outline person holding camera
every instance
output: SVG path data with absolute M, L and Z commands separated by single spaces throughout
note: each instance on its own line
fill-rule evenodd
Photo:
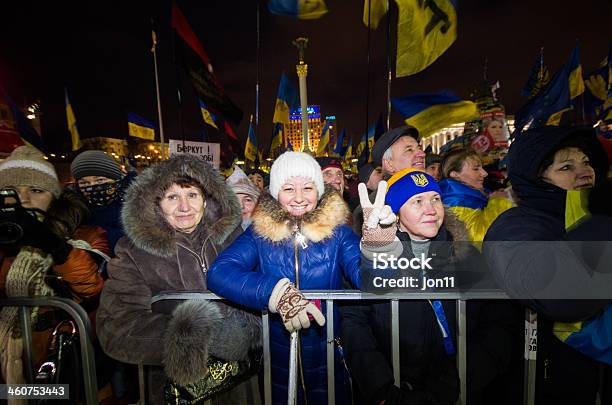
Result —
M 99 264 L 110 252 L 105 233 L 101 228 L 81 225 L 87 217 L 88 211 L 85 202 L 73 193 L 62 193 L 57 174 L 52 164 L 46 161 L 42 153 L 31 146 L 21 146 L 14 150 L 10 156 L 0 164 L 0 249 L 0 297 L 47 296 L 64 296 L 72 299 L 84 306 L 90 312 L 94 311 L 104 283 L 98 272 Z M 18 307 L 5 307 L 0 309 L 0 366 L 5 383 L 14 384 L 25 383 L 22 359 L 23 345 L 19 328 Z M 36 308 L 32 311 L 34 363 L 39 364 L 46 358 L 51 331 L 62 320 L 61 315 L 53 311 Z

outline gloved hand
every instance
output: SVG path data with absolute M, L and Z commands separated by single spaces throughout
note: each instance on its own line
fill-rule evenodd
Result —
M 47 253 L 52 255 L 55 264 L 61 264 L 65 263 L 72 248 L 72 246 L 63 239 L 55 234 L 43 223 L 26 212 L 20 216 L 18 221 L 23 230 L 23 236 L 18 243 L 23 246 L 31 246 L 42 250 Z
M 287 278 L 282 278 L 276 285 L 273 290 L 269 300 L 268 307 L 272 313 L 279 313 L 283 321 L 285 328 L 290 332 L 309 327 L 310 325 L 309 314 L 313 316 L 314 320 L 322 327 L 325 323 L 325 318 L 319 309 L 311 302 L 306 299 L 303 295 Z
M 369 198 L 366 185 L 361 182 L 358 187 L 359 196 L 364 218 L 362 229 L 362 245 L 366 247 L 371 247 L 375 248 L 388 245 L 394 241 L 396 230 L 395 224 L 397 220 L 396 216 L 392 211 L 390 206 L 384 204 L 387 187 L 387 181 L 381 181 L 378 185 L 377 193 L 373 205 Z

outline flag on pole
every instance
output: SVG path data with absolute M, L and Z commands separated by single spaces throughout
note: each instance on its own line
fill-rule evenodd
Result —
M 345 152 L 344 157 L 347 158 L 351 157 L 353 154 L 353 139 L 351 138 L 350 137 L 348 145 Z
M 288 78 L 284 72 L 282 72 L 280 81 L 275 106 L 273 119 L 273 123 L 281 123 L 288 126 L 290 123 L 290 111 L 299 108 L 299 98 L 298 91 Z
M 129 136 L 141 138 L 147 140 L 155 140 L 155 125 L 151 122 L 140 116 L 134 113 L 130 112 L 128 114 L 128 132 Z
M 598 68 L 585 78 L 584 106 L 586 115 L 590 118 L 593 124 L 599 120 L 605 120 L 606 116 L 609 115 L 609 110 L 612 104 L 612 46 L 611 46 L 607 57 L 603 60 Z
M 79 135 L 75 117 L 71 104 L 69 100 L 67 89 L 65 87 L 65 104 L 67 120 L 67 125 L 71 135 L 72 149 L 74 151 L 80 149 L 81 145 L 80 137 Z
M 343 129 L 338 137 L 337 137 L 335 146 L 333 150 L 333 154 L 337 156 L 342 157 L 346 153 L 346 149 L 348 145 L 349 144 L 345 145 L 346 141 L 346 129 Z
M 397 33 L 397 51 L 396 76 L 401 77 L 415 74 L 423 70 L 431 64 L 451 46 L 457 37 L 457 16 L 455 4 L 456 0 L 439 0 L 433 1 L 411 0 L 396 0 L 399 10 Z
M 172 12 L 171 25 L 177 34 L 175 44 L 178 50 L 177 54 L 181 56 L 182 63 L 190 79 L 195 91 L 199 98 L 206 102 L 209 107 L 222 114 L 228 119 L 237 124 L 241 121 L 243 113 L 227 96 L 213 72 L 212 66 L 206 53 L 202 45 L 190 26 L 187 20 L 174 1 L 172 4 Z
M 370 21 L 370 28 L 374 30 L 378 28 L 380 21 L 383 17 L 388 11 L 388 0 L 364 0 L 363 22 L 367 28 Z
M 244 155 L 246 160 L 249 160 L 254 162 L 257 158 L 258 149 L 257 142 L 255 135 L 253 123 L 253 117 L 251 114 L 250 120 L 248 134 L 245 147 Z
M 364 139 L 363 136 L 357 150 L 358 162 L 358 167 L 371 161 L 371 151 L 375 143 L 376 136 L 377 132 L 378 122 L 376 122 L 368 127 L 368 131 Z
M 319 141 L 316 153 L 316 156 L 323 156 L 327 151 L 330 139 L 331 133 L 330 134 L 332 123 L 325 121 Z
M 534 64 L 531 69 L 529 77 L 522 90 L 522 95 L 530 99 L 534 97 L 542 91 L 547 85 L 550 81 L 550 77 L 548 69 L 544 63 L 543 51 L 541 51 L 540 56 Z
M 548 125 L 559 125 L 561 117 L 564 113 L 573 109 L 574 100 L 583 93 L 585 88 L 579 56 L 579 46 L 577 45 L 573 50 L 569 59 L 554 76 L 548 85 L 535 97 L 517 111 L 515 119 L 515 131 L 519 133 L 529 128 L 535 128 Z
M 282 149 L 284 145 L 284 127 L 282 123 L 275 123 L 274 126 L 274 130 L 273 135 L 271 140 L 270 149 L 268 154 L 270 158 L 276 158 L 280 154 Z
M 453 124 L 469 121 L 479 117 L 478 107 L 474 102 L 463 100 L 448 91 L 443 91 L 436 93 L 429 93 L 417 94 L 401 98 L 392 98 L 391 101 L 393 106 L 402 116 L 406 123 L 417 128 L 422 137 L 426 137 L 441 129 Z
M 268 4 L 268 9 L 272 14 L 292 17 L 300 19 L 318 19 L 328 12 L 326 5 L 324 0 L 270 0 Z
M 202 100 L 198 98 L 200 109 L 204 122 L 209 125 L 217 129 L 218 130 L 219 129 L 216 123 L 215 122 L 215 115 L 211 113 L 208 109 L 207 105 Z

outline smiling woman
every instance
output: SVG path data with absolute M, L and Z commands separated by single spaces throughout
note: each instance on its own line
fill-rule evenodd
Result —
M 203 192 L 199 185 L 195 185 L 195 181 L 187 179 L 181 179 L 178 183 L 173 183 L 165 192 L 159 204 L 165 219 L 175 230 L 188 234 L 193 232 L 201 221 L 206 203 L 203 196 Z

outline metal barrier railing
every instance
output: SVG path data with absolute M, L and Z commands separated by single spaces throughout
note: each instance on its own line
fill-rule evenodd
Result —
M 25 377 L 30 384 L 34 382 L 33 369 L 34 369 L 32 345 L 31 312 L 29 308 L 34 307 L 52 307 L 60 309 L 68 313 L 73 319 L 75 323 L 79 334 L 79 338 L 84 385 L 84 389 L 86 404 L 91 405 L 98 404 L 97 391 L 97 380 L 94 351 L 91 339 L 93 335 L 90 322 L 86 311 L 79 305 L 70 299 L 57 297 L 39 297 L 35 298 L 25 297 L 10 297 L 12 298 L 0 299 L 0 307 L 19 307 L 19 311 L 24 351 L 24 362 L 28 366 L 24 367 L 26 373 Z
M 335 404 L 334 367 L 334 343 L 333 339 L 334 311 L 334 301 L 343 300 L 389 300 L 391 304 L 392 348 L 392 366 L 395 383 L 399 387 L 400 377 L 399 313 L 399 300 L 422 300 L 426 299 L 447 300 L 456 300 L 457 322 L 456 338 L 457 342 L 457 365 L 460 381 L 460 393 L 459 404 L 467 405 L 467 334 L 466 301 L 477 299 L 510 299 L 505 293 L 499 290 L 455 293 L 446 292 L 432 293 L 418 293 L 400 292 L 377 294 L 351 290 L 327 291 L 309 290 L 302 292 L 307 299 L 317 299 L 326 301 L 326 325 L 328 338 L 327 345 L 327 364 L 328 404 Z M 526 321 L 531 325 L 529 334 L 525 333 L 525 339 L 533 339 L 526 342 L 526 354 L 525 359 L 524 404 L 531 405 L 535 403 L 536 339 L 534 339 L 537 332 L 535 313 L 526 309 Z M 271 365 L 268 315 L 265 311 L 262 315 L 263 331 L 264 378 L 264 403 L 268 405 L 272 403 L 271 392 Z M 184 293 L 161 293 L 152 298 L 152 304 L 164 300 L 218 300 L 223 299 L 209 292 L 188 292 Z M 295 393 L 290 393 L 290 397 L 295 398 Z

